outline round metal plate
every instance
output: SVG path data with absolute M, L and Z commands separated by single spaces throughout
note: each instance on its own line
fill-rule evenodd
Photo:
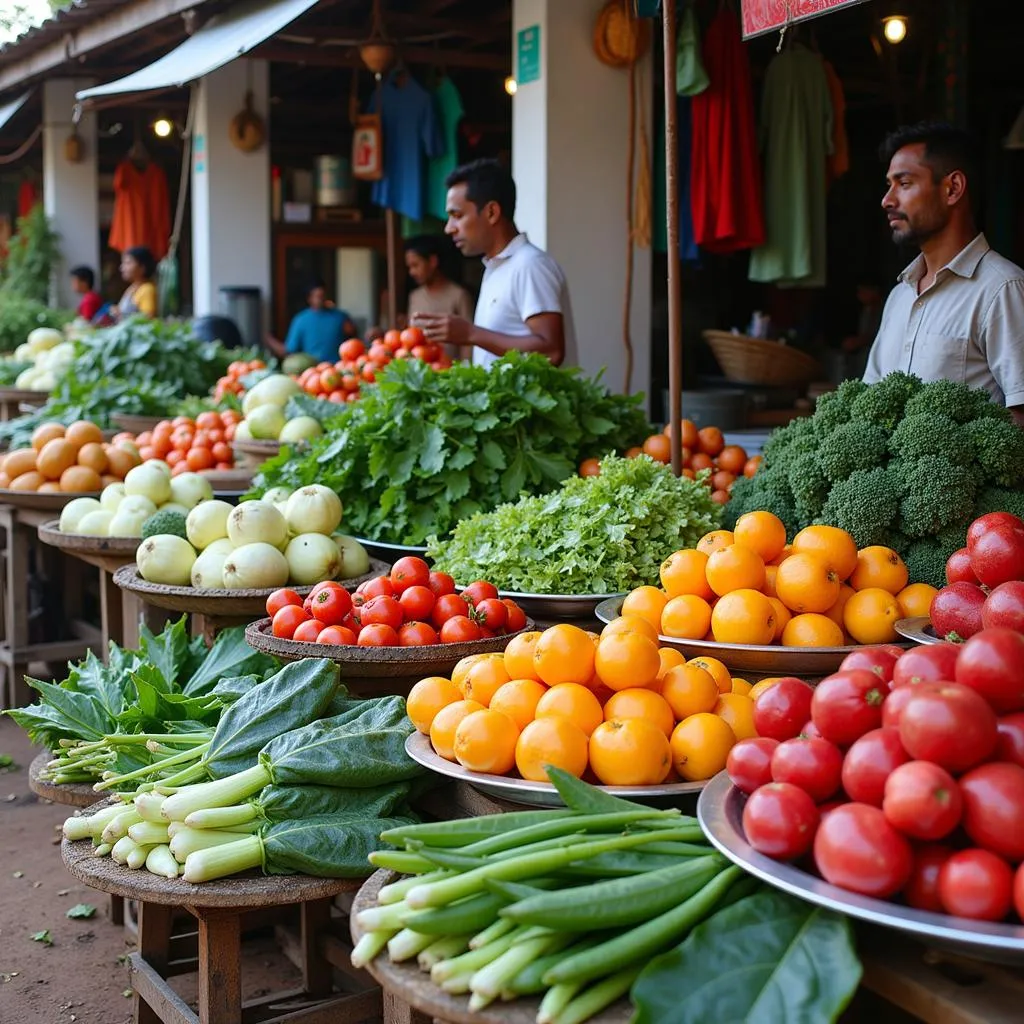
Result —
M 945 641 L 934 633 L 929 618 L 925 616 L 902 619 L 896 622 L 894 627 L 899 635 L 915 643 L 926 645 L 934 645 Z
M 402 557 L 411 555 L 426 559 L 427 546 L 422 546 L 395 544 L 356 537 L 354 539 L 373 557 L 393 563 Z
M 499 591 L 499 597 L 515 600 L 527 615 L 552 620 L 593 618 L 597 607 L 603 602 L 612 599 L 623 599 L 625 594 L 603 595 L 587 595 L 541 594 Z
M 835 886 L 791 864 L 776 861 L 755 851 L 747 841 L 742 829 L 743 794 L 730 783 L 727 773 L 723 771 L 708 783 L 698 801 L 698 819 L 710 842 L 728 858 L 751 874 L 772 886 L 813 904 L 877 925 L 905 932 L 932 945 L 939 945 L 972 956 L 1006 964 L 1024 964 L 1024 926 L 964 920 L 941 914 L 923 911 L 853 893 Z
M 513 777 L 500 776 L 470 771 L 459 764 L 442 758 L 434 751 L 428 736 L 415 732 L 406 739 L 405 749 L 411 758 L 430 770 L 455 780 L 466 782 L 484 794 L 517 803 L 543 807 L 560 807 L 565 806 L 554 786 L 549 783 L 535 782 Z M 701 792 L 706 782 L 672 783 L 655 786 L 598 786 L 603 791 L 616 796 L 641 802 L 663 802 L 676 798 Z

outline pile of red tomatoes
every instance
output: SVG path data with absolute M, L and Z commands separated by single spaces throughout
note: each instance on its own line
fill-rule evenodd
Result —
M 231 444 L 237 425 L 242 419 L 242 414 L 232 409 L 222 412 L 207 411 L 200 414 L 194 419 L 183 416 L 161 421 L 153 428 L 134 436 L 127 434 L 118 436 L 134 440 L 143 461 L 155 458 L 164 460 L 171 468 L 172 474 L 210 470 L 226 470 L 234 467 L 234 455 Z

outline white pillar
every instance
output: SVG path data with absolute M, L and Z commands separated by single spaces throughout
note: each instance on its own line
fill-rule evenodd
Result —
M 59 305 L 71 308 L 75 305 L 67 272 L 70 267 L 83 264 L 91 267 L 99 280 L 100 254 L 96 119 L 92 112 L 85 112 L 77 127 L 82 149 L 82 159 L 77 163 L 68 162 L 65 153 L 65 142 L 71 134 L 76 92 L 93 84 L 92 80 L 76 79 L 49 79 L 43 83 L 43 196 L 44 208 L 60 238 L 61 263 L 56 269 L 51 288 L 52 299 Z
M 192 178 L 193 297 L 195 315 L 219 312 L 219 289 L 223 286 L 257 287 L 261 290 L 264 330 L 267 324 L 272 280 L 269 129 L 269 78 L 267 62 L 240 58 L 200 80 L 195 121 Z M 259 149 L 246 153 L 237 148 L 230 139 L 229 126 L 233 117 L 243 109 L 246 93 L 251 87 L 255 111 L 265 120 L 268 138 Z
M 627 72 L 601 64 L 593 50 L 593 27 L 605 0 L 513 0 L 513 74 L 519 74 L 517 59 L 519 32 L 539 28 L 539 77 L 533 82 L 521 82 L 513 99 L 512 161 L 518 194 L 516 218 L 518 226 L 559 261 L 568 277 L 582 367 L 590 374 L 605 366 L 607 385 L 615 391 L 624 388 L 625 356 L 622 333 L 628 227 L 625 218 L 629 111 Z M 649 390 L 651 334 L 651 251 L 634 247 L 631 329 L 634 360 L 630 391 Z M 651 111 L 651 61 L 643 60 L 641 101 Z

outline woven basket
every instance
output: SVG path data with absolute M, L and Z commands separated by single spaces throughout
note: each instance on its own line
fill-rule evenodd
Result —
M 732 382 L 757 385 L 802 386 L 821 376 L 823 371 L 817 360 L 800 350 L 783 344 L 718 330 L 704 330 L 703 336 L 713 352 L 726 378 Z
M 647 52 L 651 38 L 651 30 L 647 19 L 641 19 L 634 12 L 632 0 L 609 0 L 598 15 L 594 31 L 594 50 L 599 59 L 608 66 L 625 68 L 636 62 Z

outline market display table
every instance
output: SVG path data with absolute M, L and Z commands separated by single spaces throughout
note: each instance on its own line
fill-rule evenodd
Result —
M 49 392 L 30 389 L 11 387 L 1 387 L 0 392 L 0 422 L 7 422 L 22 415 L 22 406 L 28 406 L 32 410 L 45 404 L 49 398 Z
M 332 902 L 338 894 L 358 890 L 359 881 L 298 876 L 240 876 L 197 885 L 161 878 L 142 870 L 133 871 L 93 854 L 90 841 L 62 842 L 62 854 L 66 867 L 75 877 L 94 888 L 138 902 L 138 951 L 129 956 L 133 990 L 135 1024 L 285 1024 L 352 1024 L 374 1018 L 380 1011 L 380 992 L 374 989 L 351 994 L 334 993 L 331 966 L 321 953 L 321 938 L 329 930 Z M 252 910 L 259 908 L 298 906 L 303 989 L 269 995 L 243 1004 L 241 996 L 242 917 Z M 198 921 L 197 957 L 182 957 L 174 941 L 172 922 L 175 909 L 183 907 Z M 169 976 L 198 972 L 198 1013 L 194 1013 L 168 984 Z

